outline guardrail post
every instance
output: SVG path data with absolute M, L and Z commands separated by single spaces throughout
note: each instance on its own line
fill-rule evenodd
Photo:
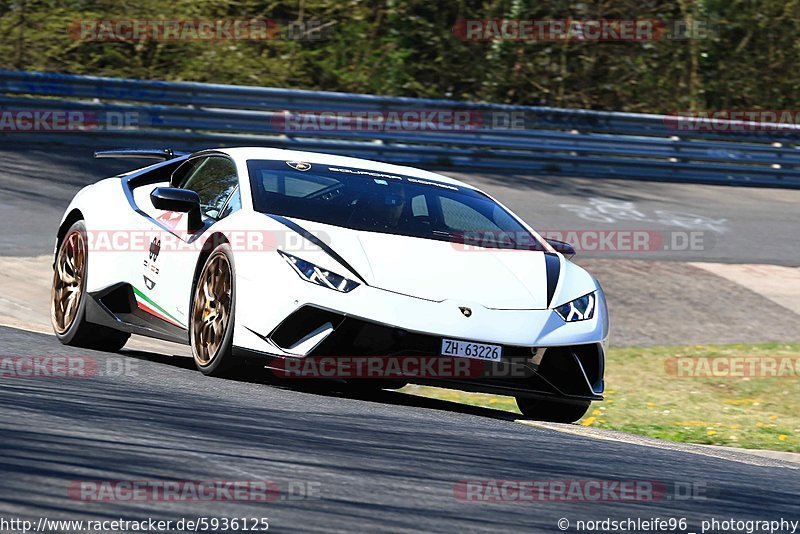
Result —
M 681 137 L 672 135 L 669 139 L 672 143 L 672 149 L 675 154 L 676 155 L 670 158 L 670 163 L 682 163 L 683 161 L 680 154 L 681 150 L 681 146 L 680 144 L 682 141 Z M 671 173 L 674 177 L 679 172 L 679 167 L 675 165 L 670 165 Z
M 778 173 L 777 178 L 782 181 L 784 178 L 783 168 L 784 170 L 783 150 L 782 152 L 783 145 L 780 141 L 772 143 L 772 147 L 777 149 L 776 152 L 779 163 L 770 165 L 774 169 L 779 169 L 781 172 Z

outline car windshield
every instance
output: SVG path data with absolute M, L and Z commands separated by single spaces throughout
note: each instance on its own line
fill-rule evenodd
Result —
M 446 183 L 371 170 L 291 161 L 249 160 L 248 165 L 255 211 L 318 222 L 356 230 L 463 243 L 480 247 L 542 250 L 541 245 L 532 234 L 504 209 L 487 196 L 475 190 Z

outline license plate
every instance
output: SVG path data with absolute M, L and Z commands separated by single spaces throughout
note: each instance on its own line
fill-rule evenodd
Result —
M 497 362 L 501 361 L 502 351 L 502 346 L 496 345 L 446 339 L 442 339 L 441 355 L 454 356 L 471 358 Z

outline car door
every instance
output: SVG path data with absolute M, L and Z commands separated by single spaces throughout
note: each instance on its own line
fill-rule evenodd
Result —
M 149 254 L 144 263 L 146 281 L 146 292 L 157 312 L 161 312 L 162 319 L 184 328 L 188 327 L 188 317 L 193 278 L 203 243 L 213 230 L 215 224 L 240 207 L 238 192 L 239 181 L 234 162 L 228 156 L 215 154 L 190 158 L 173 173 L 172 185 L 195 192 L 199 195 L 203 226 L 190 233 L 186 227 L 186 215 L 163 212 L 155 219 L 163 225 L 171 220 L 176 222 L 172 226 L 173 233 L 165 235 L 160 242 L 151 243 Z

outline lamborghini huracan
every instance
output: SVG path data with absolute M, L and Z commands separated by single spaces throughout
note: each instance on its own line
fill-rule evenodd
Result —
M 385 360 L 429 357 L 484 365 L 481 372 L 458 376 L 419 374 L 367 379 L 351 375 L 330 377 L 348 383 L 368 383 L 378 389 L 412 382 L 514 396 L 526 417 L 573 423 L 585 413 L 592 401 L 602 400 L 605 347 L 609 326 L 605 297 L 597 279 L 570 260 L 575 251 L 567 244 L 545 240 L 528 224 L 486 193 L 447 176 L 414 168 L 334 155 L 267 148 L 224 148 L 190 153 L 137 149 L 98 152 L 95 157 L 156 158 L 157 163 L 100 181 L 79 191 L 66 210 L 56 234 L 51 317 L 56 336 L 65 344 L 110 351 L 120 350 L 132 334 L 189 344 L 198 370 L 208 375 L 220 375 L 254 362 L 276 371 L 297 363 L 365 357 Z

